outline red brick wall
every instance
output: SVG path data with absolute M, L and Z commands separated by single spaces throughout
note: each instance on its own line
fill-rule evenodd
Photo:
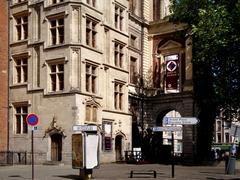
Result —
M 8 91 L 8 1 L 6 0 L 0 0 L 0 8 L 1 12 L 0 19 L 0 151 L 5 151 L 7 150 L 7 146 L 8 130 L 7 131 L 8 123 L 7 125 L 8 119 Z

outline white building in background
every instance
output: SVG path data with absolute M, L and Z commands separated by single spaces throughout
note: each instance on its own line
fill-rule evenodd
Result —
M 238 137 L 240 130 L 240 124 L 237 120 L 232 122 L 224 120 L 223 113 L 223 111 L 219 111 L 218 113 L 217 111 L 214 127 L 214 137 L 213 148 L 217 148 L 216 147 L 220 149 L 229 151 L 230 147 L 231 144 L 234 143 L 238 144 L 239 142 L 239 137 Z M 235 128 L 237 125 L 237 129 Z

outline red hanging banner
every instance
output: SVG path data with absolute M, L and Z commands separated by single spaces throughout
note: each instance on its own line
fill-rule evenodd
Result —
M 170 55 L 172 56 L 167 56 L 165 57 L 166 69 L 166 90 L 178 90 L 179 88 L 179 64 L 178 55 Z

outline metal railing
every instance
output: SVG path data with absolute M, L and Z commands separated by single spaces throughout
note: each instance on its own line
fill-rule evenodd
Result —
M 6 151 L 1 151 L 0 154 L 0 165 L 7 165 L 22 164 L 26 165 L 27 163 L 27 152 L 22 152 Z
M 128 163 L 138 163 L 142 161 L 143 161 L 142 152 L 140 151 L 125 151 L 125 161 Z

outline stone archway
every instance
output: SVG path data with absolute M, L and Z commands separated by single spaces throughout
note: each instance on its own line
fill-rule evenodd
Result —
M 150 142 L 148 146 L 150 150 L 150 152 L 147 152 L 151 155 L 148 158 L 151 160 L 149 161 L 160 163 L 172 163 L 170 162 L 171 156 L 171 151 L 172 139 L 171 132 L 165 131 L 166 132 L 159 131 L 161 132 L 150 132 L 150 135 L 148 132 L 149 139 L 151 140 L 147 140 Z M 167 126 L 163 124 L 163 118 L 167 116 L 168 117 L 178 117 L 181 115 L 177 111 L 172 108 L 166 108 L 159 112 L 157 116 L 156 117 L 156 125 L 154 125 L 158 127 Z M 179 141 L 174 140 L 174 142 L 179 144 L 181 145 L 182 141 L 177 140 Z M 177 134 L 174 131 L 174 133 L 175 138 Z M 175 150 L 177 147 L 175 143 Z M 178 136 L 181 137 L 183 136 Z
M 47 161 L 51 161 L 56 162 L 63 161 L 61 160 L 65 157 L 62 156 L 63 143 L 63 140 L 66 136 L 64 130 L 61 126 L 58 125 L 56 116 L 54 115 L 52 120 L 49 126 L 45 131 L 43 138 L 48 138 L 48 148 L 47 157 Z
M 149 127 L 158 126 L 162 126 L 162 120 L 166 113 L 172 110 L 176 110 L 177 111 L 184 117 L 193 117 L 195 113 L 195 107 L 193 97 L 191 93 L 179 93 L 181 94 L 175 93 L 177 94 L 161 94 L 157 96 L 148 98 L 148 100 L 146 103 L 146 107 L 151 107 L 147 109 L 146 108 L 147 114 L 145 123 L 147 123 Z M 188 125 L 184 125 L 182 129 L 182 154 L 184 161 L 190 161 L 192 160 L 195 153 L 196 147 L 196 126 Z M 157 139 L 161 139 L 161 134 L 160 132 L 157 138 Z M 164 144 L 161 141 L 156 144 Z

